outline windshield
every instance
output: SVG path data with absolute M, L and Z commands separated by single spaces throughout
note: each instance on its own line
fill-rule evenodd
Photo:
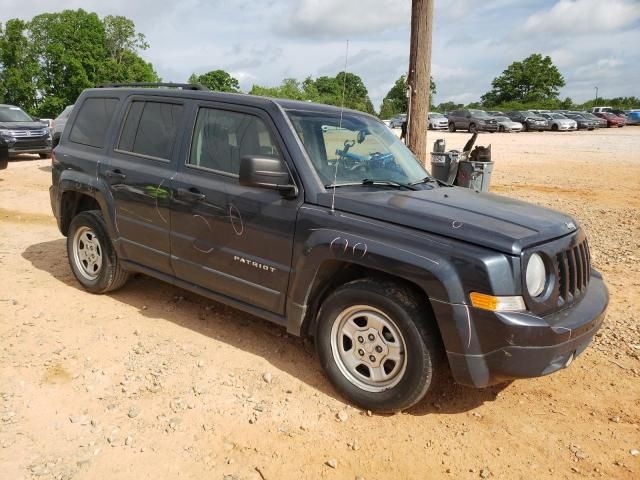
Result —
M 11 106 L 9 107 L 0 107 L 0 122 L 33 122 L 33 119 L 19 108 Z
M 383 124 L 366 116 L 347 112 L 343 114 L 341 122 L 339 113 L 333 113 L 301 111 L 288 111 L 289 116 L 304 146 L 315 169 L 324 185 L 341 184 L 362 183 L 366 180 L 376 182 L 395 182 L 405 184 L 420 181 L 429 175 L 398 137 Z
M 493 117 L 486 112 L 482 110 L 469 110 L 473 117 L 478 118 L 492 119 L 495 117 Z
M 547 115 L 550 117 L 556 119 L 565 119 L 567 118 L 563 115 L 558 113 L 552 113 Z
M 432 118 L 445 118 L 445 116 L 441 113 L 436 113 L 434 112 L 429 114 L 429 116 Z
M 505 116 L 498 116 L 494 117 L 497 121 L 504 122 L 512 122 L 510 121 L 512 120 Z

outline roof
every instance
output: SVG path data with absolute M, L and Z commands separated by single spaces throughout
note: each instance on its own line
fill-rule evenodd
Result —
M 312 102 L 271 97 L 252 95 L 241 93 L 232 93 L 203 90 L 189 90 L 162 88 L 129 87 L 104 87 L 87 90 L 93 93 L 118 92 L 132 92 L 142 95 L 158 95 L 177 98 L 181 97 L 201 99 L 207 99 L 258 107 L 262 107 L 275 104 L 286 110 L 301 110 L 322 113 L 338 114 L 341 111 L 363 115 L 372 116 L 365 112 L 344 108 L 336 106 Z

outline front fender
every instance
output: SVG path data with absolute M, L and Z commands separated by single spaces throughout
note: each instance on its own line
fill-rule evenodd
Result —
M 518 262 L 512 262 L 504 255 L 458 241 L 355 215 L 332 211 L 319 207 L 302 206 L 300 210 L 296 231 L 293 261 L 294 266 L 289 288 L 287 313 L 289 331 L 298 335 L 302 330 L 302 323 L 306 317 L 314 284 L 325 263 L 337 261 L 357 265 L 394 276 L 413 283 L 423 290 L 429 298 L 446 348 L 451 351 L 461 351 L 469 338 L 469 327 L 466 317 L 451 314 L 451 305 L 466 305 L 469 291 L 494 292 L 516 287 L 516 282 L 504 280 L 498 283 L 489 276 L 489 270 L 503 269 L 512 279 Z M 309 312 L 314 316 L 318 312 Z

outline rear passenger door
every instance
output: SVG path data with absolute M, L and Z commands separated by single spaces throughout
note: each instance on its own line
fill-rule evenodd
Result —
M 115 222 L 124 257 L 128 260 L 167 274 L 172 274 L 170 255 L 170 211 L 171 177 L 175 174 L 176 158 L 185 108 L 182 102 L 176 99 L 150 96 L 130 96 L 127 102 L 121 128 L 107 163 L 100 166 L 100 173 L 109 185 L 115 207 Z
M 203 102 L 193 111 L 193 134 L 184 159 L 180 162 L 178 174 L 174 180 L 174 194 L 171 214 L 172 234 L 171 247 L 174 270 L 177 278 L 274 313 L 283 314 L 290 270 L 295 223 L 299 200 L 285 198 L 278 191 L 241 186 L 238 177 L 240 160 L 244 155 L 268 156 L 284 160 L 286 151 L 267 113 L 257 108 Z

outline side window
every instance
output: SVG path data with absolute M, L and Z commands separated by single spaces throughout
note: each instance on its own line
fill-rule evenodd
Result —
M 182 105 L 152 101 L 133 101 L 129 108 L 118 145 L 118 150 L 163 160 L 170 160 L 172 151 L 183 110 Z
M 86 99 L 83 103 L 70 132 L 69 139 L 72 142 L 97 148 L 103 148 L 105 144 L 105 136 L 112 119 L 119 100 L 114 98 L 102 98 L 92 97 Z
M 267 156 L 281 158 L 280 152 L 272 136 L 264 122 L 258 117 L 250 114 L 207 108 L 200 108 L 197 115 L 188 164 L 230 174 L 237 175 L 241 158 L 248 155 Z

